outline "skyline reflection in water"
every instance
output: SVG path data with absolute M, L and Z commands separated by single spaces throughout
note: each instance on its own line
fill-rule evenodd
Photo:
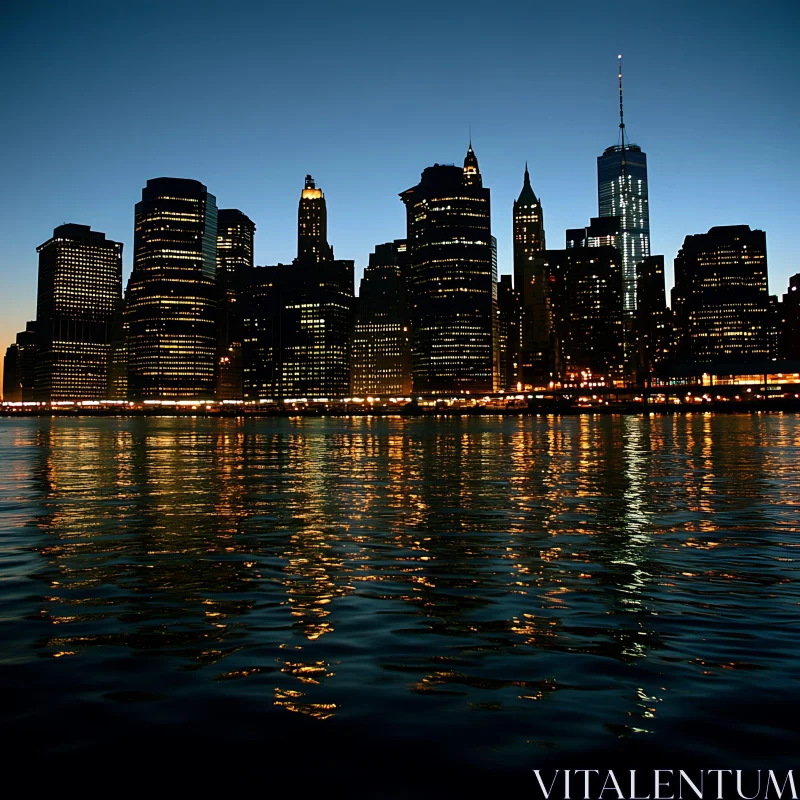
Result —
M 227 420 L 197 418 L 0 420 L 1 682 L 9 699 L 3 714 L 20 750 L 75 756 L 129 745 L 142 736 L 187 737 L 210 750 L 266 744 L 288 758 L 299 741 L 309 768 L 334 768 L 355 747 L 369 763 L 394 764 L 406 751 L 465 772 L 520 773 L 572 756 L 601 751 L 615 757 L 692 753 L 708 765 L 773 767 L 792 753 L 798 684 L 796 660 L 798 507 L 800 495 L 800 428 L 794 415 L 690 415 L 658 417 L 366 418 Z

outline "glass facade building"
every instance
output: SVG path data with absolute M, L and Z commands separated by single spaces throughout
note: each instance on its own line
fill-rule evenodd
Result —
M 106 239 L 105 234 L 91 230 L 87 225 L 65 224 L 54 229 L 53 237 L 38 247 L 39 259 L 36 331 L 35 398 L 41 402 L 107 399 L 112 316 L 121 299 L 122 265 L 122 244 Z
M 406 208 L 414 391 L 421 393 L 482 392 L 496 391 L 498 380 L 496 353 L 496 286 L 492 253 L 489 190 L 483 186 L 476 156 L 470 144 L 463 168 L 437 164 L 423 170 L 420 183 L 400 194 Z
M 764 231 L 751 229 L 746 225 L 712 227 L 706 234 L 687 236 L 674 262 L 675 280 L 672 297 L 676 358 L 685 361 L 744 361 L 770 358 L 771 353 L 771 335 L 773 316 L 768 289 L 766 240 Z
M 133 272 L 129 283 L 126 314 L 128 322 L 128 391 L 131 399 L 213 399 L 215 391 L 215 355 L 217 347 L 217 209 L 215 199 L 201 182 L 186 179 L 159 178 L 149 180 L 135 209 Z
M 646 154 L 636 144 L 624 144 L 607 148 L 597 160 L 599 217 L 620 217 L 620 229 L 618 247 L 622 261 L 623 301 L 626 317 L 632 318 L 636 308 L 636 265 L 650 255 L 650 234 L 647 165 Z
M 412 392 L 411 349 L 405 274 L 406 243 L 404 239 L 376 246 L 365 270 L 356 304 L 351 349 L 351 393 L 355 395 L 404 396 Z

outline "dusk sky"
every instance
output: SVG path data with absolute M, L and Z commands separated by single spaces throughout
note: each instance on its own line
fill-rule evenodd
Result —
M 626 130 L 648 155 L 652 253 L 664 253 L 671 287 L 671 264 L 685 236 L 725 224 L 747 224 L 767 231 L 771 293 L 784 293 L 790 275 L 800 271 L 797 240 L 800 206 L 798 2 L 761 2 L 754 17 L 752 2 L 410 2 L 189 2 L 7 3 L 0 17 L 0 57 L 4 74 L 0 136 L 3 182 L 0 221 L 0 343 L 3 349 L 35 314 L 37 247 L 63 222 L 87 224 L 124 244 L 125 279 L 131 268 L 134 206 L 148 177 L 194 177 L 207 185 L 221 207 L 238 207 L 256 221 L 256 263 L 288 262 L 295 256 L 297 205 L 305 174 L 310 172 L 327 195 L 330 241 L 338 258 L 355 259 L 357 280 L 375 244 L 405 236 L 404 208 L 397 193 L 415 184 L 426 165 L 463 161 L 470 129 L 485 183 L 492 191 L 493 231 L 498 240 L 500 273 L 511 272 L 511 206 L 521 187 L 525 159 L 529 163 L 534 190 L 542 198 L 548 246 L 564 247 L 564 229 L 584 225 L 597 214 L 596 157 L 618 139 L 616 53 L 624 54 Z

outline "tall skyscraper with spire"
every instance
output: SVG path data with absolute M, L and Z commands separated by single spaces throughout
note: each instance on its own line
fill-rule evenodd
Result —
M 414 391 L 422 393 L 485 392 L 497 389 L 498 371 L 495 361 L 496 311 L 496 290 L 493 274 L 492 242 L 490 222 L 490 191 L 483 186 L 477 158 L 470 142 L 463 167 L 436 164 L 423 170 L 420 183 L 399 195 L 406 206 L 410 304 L 412 320 L 412 352 Z
M 552 370 L 552 343 L 548 279 L 543 263 L 535 256 L 545 249 L 545 236 L 542 205 L 532 189 L 528 167 L 526 161 L 522 191 L 513 205 L 514 265 L 514 288 L 519 301 L 520 320 L 517 327 L 518 339 L 515 382 L 524 385 L 536 385 L 550 381 Z
M 600 217 L 618 216 L 620 220 L 620 232 L 618 246 L 622 262 L 623 298 L 623 308 L 627 321 L 632 320 L 636 307 L 636 266 L 650 255 L 650 237 L 647 168 L 646 155 L 639 146 L 628 142 L 623 113 L 622 72 L 621 55 L 618 68 L 619 93 L 620 135 L 618 144 L 607 148 L 598 159 L 598 200 Z
M 306 175 L 304 188 L 299 202 L 298 219 L 298 261 L 306 263 L 317 263 L 333 260 L 333 251 L 327 240 L 327 211 L 325 198 L 321 189 L 317 188 L 311 175 Z

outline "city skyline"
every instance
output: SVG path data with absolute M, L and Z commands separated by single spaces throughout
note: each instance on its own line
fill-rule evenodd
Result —
M 712 9 L 680 10 L 665 20 L 646 8 L 619 33 L 613 4 L 600 10 L 585 4 L 572 12 L 499 8 L 486 17 L 476 9 L 442 5 L 415 28 L 390 11 L 366 15 L 353 3 L 339 14 L 311 3 L 312 16 L 282 10 L 272 17 L 246 3 L 230 11 L 234 18 L 252 17 L 252 25 L 235 41 L 222 32 L 215 41 L 215 58 L 198 67 L 198 85 L 227 86 L 231 113 L 205 127 L 189 124 L 188 106 L 200 89 L 175 98 L 163 90 L 141 94 L 162 68 L 177 63 L 195 37 L 212 31 L 213 15 L 203 6 L 187 24 L 173 8 L 163 14 L 152 32 L 147 8 L 135 17 L 118 9 L 93 19 L 81 3 L 67 15 L 54 5 L 43 18 L 18 11 L 6 21 L 7 57 L 21 74 L 10 95 L 10 123 L 0 135 L 9 158 L 8 191 L 3 201 L 0 335 L 5 342 L 23 329 L 35 296 L 35 249 L 60 222 L 89 225 L 124 245 L 124 279 L 131 270 L 133 205 L 146 180 L 164 175 L 200 180 L 218 197 L 220 207 L 237 207 L 256 223 L 256 264 L 287 262 L 295 249 L 296 184 L 309 172 L 326 188 L 330 236 L 340 258 L 355 259 L 357 285 L 374 244 L 404 236 L 403 208 L 396 196 L 433 162 L 459 163 L 472 126 L 473 142 L 493 198 L 492 232 L 498 240 L 499 274 L 512 272 L 511 204 L 519 192 L 519 177 L 527 159 L 533 184 L 545 207 L 548 242 L 560 247 L 562 232 L 596 215 L 596 157 L 617 142 L 616 54 L 622 53 L 625 66 L 625 119 L 629 137 L 648 153 L 652 252 L 665 254 L 668 290 L 672 285 L 672 263 L 686 235 L 705 231 L 716 225 L 745 224 L 768 231 L 771 293 L 782 294 L 797 267 L 791 236 L 798 205 L 789 183 L 798 156 L 790 144 L 798 113 L 785 98 L 792 93 L 798 56 L 791 49 L 788 6 L 775 3 L 753 22 L 742 4 L 732 4 L 723 20 Z M 417 92 L 421 67 L 384 69 L 380 86 L 361 72 L 362 60 L 435 46 L 444 55 L 443 64 Z M 65 91 L 33 62 L 33 36 L 60 53 L 63 79 L 87 83 L 86 92 Z M 467 45 L 456 34 L 479 27 L 484 45 L 462 68 Z M 152 56 L 134 88 L 128 70 L 146 42 Z M 91 43 L 96 28 L 133 34 L 117 45 Z M 293 49 L 277 41 L 281 31 L 306 34 L 307 46 Z M 43 122 L 44 107 L 63 120 L 56 133 Z M 104 113 L 91 109 L 95 92 L 104 93 Z M 369 125 L 362 124 L 357 108 L 373 108 Z M 259 33 L 274 45 L 269 55 L 259 44 Z M 328 68 L 315 84 L 309 82 L 322 65 Z M 520 47 L 529 39 L 536 52 Z

